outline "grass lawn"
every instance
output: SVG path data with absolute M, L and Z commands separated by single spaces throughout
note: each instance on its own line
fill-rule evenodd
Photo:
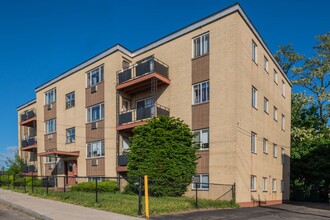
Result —
M 48 196 L 46 193 L 46 188 L 39 187 L 34 189 L 33 194 L 30 187 L 26 191 L 31 195 L 43 198 L 51 199 L 65 202 L 99 209 L 132 216 L 137 216 L 138 208 L 138 195 L 131 195 L 120 193 L 99 193 L 98 203 L 95 202 L 95 193 L 79 192 L 56 192 L 49 190 Z M 158 197 L 160 198 L 150 197 L 149 200 L 150 215 L 157 215 L 176 212 L 194 210 L 195 208 L 195 199 L 183 197 Z M 198 208 L 232 208 L 239 207 L 232 201 L 217 201 L 198 199 Z M 23 188 L 11 189 L 11 190 L 19 192 L 24 192 Z M 145 214 L 144 207 L 144 198 L 142 199 L 143 207 L 142 213 Z M 7 186 L 2 188 L 7 189 Z

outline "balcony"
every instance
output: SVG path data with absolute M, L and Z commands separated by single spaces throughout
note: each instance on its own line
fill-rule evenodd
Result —
M 37 142 L 35 137 L 30 137 L 29 139 L 23 140 L 21 142 L 21 150 L 24 151 L 34 151 L 32 150 L 37 148 L 36 144 Z
M 139 62 L 131 66 L 126 69 L 122 70 L 117 73 L 117 84 L 116 89 L 124 92 L 130 94 L 140 91 L 146 90 L 151 88 L 151 83 L 153 78 L 157 78 L 157 86 L 167 85 L 171 84 L 168 75 L 168 67 L 166 64 L 155 58 L 150 58 L 140 62 Z
M 126 172 L 127 170 L 127 163 L 128 165 L 127 155 L 119 155 L 118 157 L 118 161 L 117 172 Z
M 35 120 L 36 122 L 36 114 L 34 110 L 30 110 L 28 111 L 27 111 L 22 114 L 21 113 L 20 120 L 20 125 L 24 126 L 33 127 L 34 125 Z
M 154 104 L 154 105 L 136 109 L 134 109 L 120 113 L 118 116 L 118 121 L 117 130 L 122 130 L 134 128 L 136 126 L 143 125 L 147 123 L 141 120 L 143 120 L 151 118 L 160 115 L 169 116 L 171 111 L 167 108 L 158 104 Z
M 22 173 L 24 174 L 33 173 L 37 172 L 37 169 L 35 165 L 28 165 L 24 164 L 22 167 Z

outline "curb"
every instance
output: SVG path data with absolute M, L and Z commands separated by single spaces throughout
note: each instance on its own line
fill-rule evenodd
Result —
M 0 198 L 0 203 L 4 205 L 6 205 L 12 207 L 12 208 L 21 212 L 29 215 L 38 219 L 47 220 L 54 220 L 44 215 L 38 213 L 34 211 L 23 207 L 9 202 L 5 200 L 1 199 Z

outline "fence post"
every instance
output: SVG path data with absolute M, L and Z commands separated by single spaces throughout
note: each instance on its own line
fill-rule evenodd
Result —
M 24 190 L 25 194 L 27 191 L 26 187 L 27 185 L 26 181 L 26 177 L 24 175 Z
M 64 176 L 64 186 L 63 191 L 66 192 L 66 176 Z
M 49 180 L 47 175 L 46 178 L 46 192 L 48 196 L 48 191 L 49 189 L 48 187 L 49 183 L 48 185 Z
M 8 188 L 9 190 L 10 188 L 10 175 L 8 174 L 7 176 Z
M 198 186 L 199 186 L 197 182 L 195 184 L 195 189 L 196 197 L 195 195 L 196 199 L 195 204 L 196 209 L 198 209 Z
M 32 174 L 32 194 L 34 191 L 34 176 Z
M 13 187 L 15 190 L 15 174 L 13 174 Z
M 139 186 L 139 191 L 138 206 L 138 216 L 142 216 L 142 178 L 140 175 L 139 180 L 139 184 L 138 182 Z
M 98 178 L 94 179 L 96 180 L 95 184 L 96 182 L 96 203 L 98 203 Z
M 149 196 L 148 193 L 149 193 L 148 189 L 149 191 L 148 186 L 148 177 L 146 174 L 144 177 L 144 185 L 145 201 L 145 214 L 147 219 L 149 219 Z

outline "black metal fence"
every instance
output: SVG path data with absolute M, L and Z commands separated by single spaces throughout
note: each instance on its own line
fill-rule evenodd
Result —
M 104 203 L 108 198 L 120 195 L 121 193 L 131 195 L 130 200 L 136 198 L 135 205 L 138 215 L 141 216 L 143 211 L 145 182 L 143 177 L 131 178 L 105 177 L 87 176 L 89 177 L 67 176 L 34 176 L 12 175 L 0 175 L 0 187 L 25 193 L 40 194 L 47 196 L 58 196 L 65 198 L 72 196 L 87 196 L 79 199 L 89 200 L 90 203 Z M 165 180 L 159 180 L 148 179 L 148 191 L 150 198 L 150 209 L 156 209 L 154 204 L 158 204 L 158 208 L 162 196 L 159 192 L 166 188 L 171 189 L 171 186 L 179 190 L 171 194 L 169 198 L 173 198 L 178 197 L 183 199 L 187 199 L 187 202 L 193 204 L 195 208 L 206 207 L 220 207 L 215 203 L 222 201 L 235 202 L 235 184 L 221 184 L 194 182 L 187 185 L 187 183 L 181 183 Z M 181 196 L 180 191 L 184 193 L 184 197 Z M 85 194 L 78 194 L 80 192 Z

